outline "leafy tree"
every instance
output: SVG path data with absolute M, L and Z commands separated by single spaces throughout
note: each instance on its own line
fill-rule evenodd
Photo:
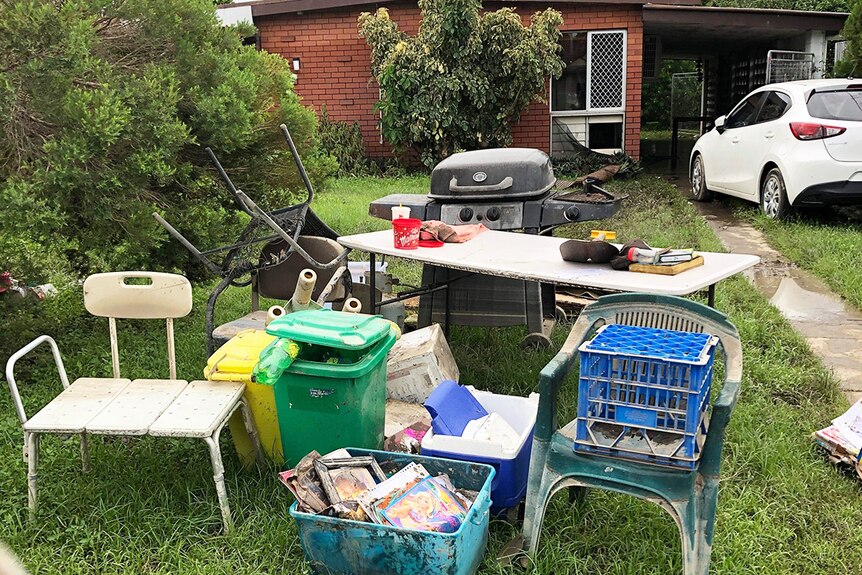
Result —
M 249 29 L 224 28 L 217 21 L 211 0 L 64 0 L 13 0 L 0 3 L 0 204 L 0 267 L 33 282 L 68 278 L 93 271 L 135 267 L 184 268 L 189 256 L 158 227 L 150 213 L 162 211 L 196 242 L 208 245 L 231 236 L 241 219 L 208 163 L 203 147 L 212 146 L 239 185 L 270 206 L 286 203 L 300 182 L 276 126 L 286 121 L 314 179 L 319 181 L 336 167 L 333 159 L 316 153 L 315 115 L 301 106 L 293 88 L 294 78 L 285 60 L 241 43 Z
M 371 48 L 372 72 L 381 89 L 381 98 L 376 106 L 384 137 L 398 147 L 413 147 L 427 166 L 460 149 L 473 149 L 508 145 L 511 141 L 511 126 L 532 101 L 543 101 L 548 77 L 559 77 L 562 71 L 559 42 L 562 19 L 559 13 L 550 9 L 532 15 L 530 26 L 524 26 L 519 16 L 509 7 L 481 15 L 481 0 L 419 0 L 422 22 L 418 34 L 412 37 L 400 31 L 383 7 L 373 14 L 363 13 L 359 18 L 359 31 Z
M 719 6 L 749 8 L 802 10 L 815 11 L 848 12 L 850 4 L 853 0 L 709 0 L 703 4 L 714 6 Z
M 847 46 L 842 60 L 836 63 L 832 74 L 837 77 L 845 77 L 849 76 L 858 77 L 862 74 L 862 0 L 856 0 L 852 7 L 851 12 L 842 31 L 842 36 L 847 42 Z

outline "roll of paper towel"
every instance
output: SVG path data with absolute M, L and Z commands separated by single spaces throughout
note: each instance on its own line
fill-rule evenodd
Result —
M 271 321 L 286 314 L 284 307 L 278 305 L 274 305 L 268 309 L 265 321 L 265 325 L 269 325 Z
M 307 268 L 302 270 L 299 276 L 291 302 L 294 311 L 299 310 L 307 309 L 309 305 L 313 291 L 315 287 L 317 279 L 317 274 L 311 269 Z
M 351 297 L 346 300 L 343 306 L 342 311 L 350 313 L 360 313 L 362 309 L 362 304 L 357 298 Z

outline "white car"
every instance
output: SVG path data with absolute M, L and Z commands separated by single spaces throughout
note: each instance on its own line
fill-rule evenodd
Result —
M 727 115 L 716 119 L 714 128 L 697 139 L 691 155 L 689 175 L 694 199 L 707 202 L 718 192 L 759 203 L 763 212 L 772 219 L 784 219 L 794 208 L 807 206 L 862 204 L 862 80 L 842 79 L 823 79 L 770 84 L 754 90 Z

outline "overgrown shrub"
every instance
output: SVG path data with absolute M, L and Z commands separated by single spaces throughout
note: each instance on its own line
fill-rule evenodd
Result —
M 337 159 L 339 166 L 338 175 L 349 176 L 379 175 L 379 171 L 376 164 L 368 159 L 363 137 L 359 123 L 355 121 L 351 123 L 331 120 L 328 113 L 326 106 L 323 106 L 319 117 L 318 130 L 321 148 Z
M 414 149 L 428 168 L 456 150 L 507 146 L 511 141 L 511 127 L 532 101 L 543 101 L 548 77 L 559 77 L 562 71 L 559 40 L 562 18 L 559 12 L 550 9 L 532 15 L 530 27 L 523 26 L 520 16 L 509 7 L 480 15 L 481 0 L 418 0 L 423 19 L 418 34 L 412 37 L 399 30 L 384 7 L 373 14 L 363 13 L 359 19 L 359 31 L 371 48 L 372 72 L 382 91 L 377 107 L 384 137 L 397 147 Z
M 314 112 L 301 106 L 293 88 L 294 77 L 284 59 L 241 44 L 248 30 L 220 26 L 210 0 L 66 0 L 62 2 L 15 0 L 0 3 L 0 227 L 0 266 L 29 283 L 57 281 L 93 271 L 141 267 L 159 269 L 188 268 L 189 256 L 158 227 L 150 212 L 161 211 L 196 243 L 209 245 L 232 236 L 241 219 L 210 166 L 202 147 L 212 146 L 237 184 L 268 208 L 287 203 L 300 181 L 276 126 L 286 122 L 316 184 L 335 170 L 335 160 L 317 152 Z

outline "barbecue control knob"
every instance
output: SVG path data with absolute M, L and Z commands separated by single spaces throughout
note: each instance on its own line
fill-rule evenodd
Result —
M 501 213 L 499 208 L 495 207 L 490 207 L 486 212 L 485 217 L 490 221 L 497 221 L 500 217 Z
M 571 206 L 564 211 L 564 216 L 568 221 L 573 222 L 578 219 L 580 214 L 580 210 L 575 206 Z
M 469 221 L 473 218 L 473 209 L 466 207 L 460 210 L 459 215 L 459 219 L 464 222 Z

